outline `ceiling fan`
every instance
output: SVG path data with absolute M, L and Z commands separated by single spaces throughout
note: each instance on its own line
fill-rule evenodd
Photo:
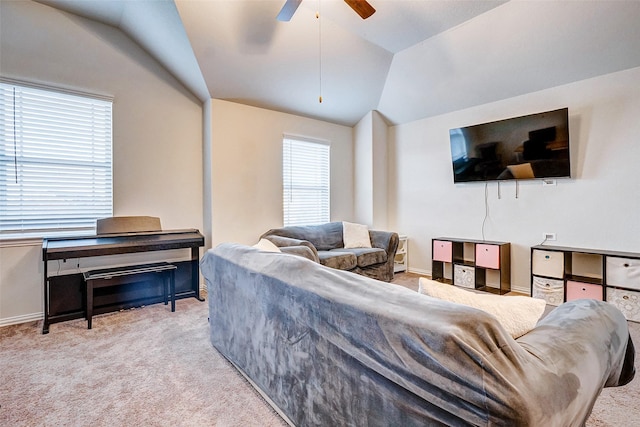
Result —
M 365 0 L 344 0 L 362 19 L 366 19 L 375 13 L 375 9 Z M 277 20 L 282 21 L 290 21 L 290 20 L 300 4 L 302 0 L 287 0 L 277 16 Z

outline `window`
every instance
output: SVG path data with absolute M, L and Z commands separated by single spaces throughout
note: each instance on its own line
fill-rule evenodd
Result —
M 455 129 L 450 131 L 450 143 L 451 147 L 452 159 L 454 162 L 462 160 L 467 160 L 468 156 L 467 151 L 467 145 L 464 134 L 461 129 Z
M 329 144 L 289 138 L 284 138 L 283 143 L 283 191 L 284 225 L 308 225 L 330 222 L 330 176 L 329 169 L 330 149 Z
M 0 238 L 7 235 L 38 236 L 48 235 L 55 231 L 94 230 L 96 218 L 112 216 L 112 101 L 36 88 L 0 81 Z

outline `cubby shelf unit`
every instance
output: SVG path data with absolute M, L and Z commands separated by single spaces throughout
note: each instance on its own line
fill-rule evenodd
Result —
M 545 299 L 549 305 L 557 305 L 572 300 L 584 298 L 607 301 L 619 308 L 628 320 L 640 322 L 640 253 L 540 245 L 531 247 L 531 297 Z
M 510 243 L 487 241 L 440 237 L 432 239 L 432 279 L 462 287 L 479 290 L 502 295 L 511 291 L 510 276 Z

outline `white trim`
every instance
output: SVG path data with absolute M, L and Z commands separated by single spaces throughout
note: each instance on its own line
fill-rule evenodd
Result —
M 0 102 L 9 112 L 0 119 L 7 132 L 0 145 L 2 160 L 2 193 L 0 197 L 3 208 L 1 214 L 0 238 L 17 238 L 41 237 L 53 233 L 63 232 L 90 231 L 95 228 L 95 218 L 113 215 L 112 139 L 113 100 L 100 99 L 95 96 L 72 94 L 52 88 L 35 87 L 16 82 L 8 83 L 5 78 L 0 84 Z
M 511 286 L 511 291 L 514 292 L 525 294 L 530 296 L 530 287 Z
M 0 248 L 23 247 L 33 246 L 36 247 L 41 247 L 43 242 L 43 238 L 14 238 L 12 239 L 0 238 Z
M 33 321 L 38 321 L 43 320 L 44 316 L 43 311 L 38 313 L 34 313 L 23 315 L 16 316 L 3 319 L 0 319 L 0 327 L 30 322 Z
M 407 271 L 411 273 L 417 274 L 431 278 L 432 276 L 431 277 L 432 272 L 431 271 L 412 268 L 409 268 Z M 530 295 L 530 288 L 528 287 L 516 286 L 512 286 L 510 291 L 520 293 L 526 295 Z
M 282 190 L 283 222 L 284 226 L 317 224 L 329 222 L 331 217 L 331 177 L 331 160 L 331 145 L 307 140 L 285 137 L 282 142 Z
M 295 140 L 307 142 L 326 145 L 331 146 L 331 141 L 329 140 L 315 138 L 302 135 L 287 133 L 283 133 L 283 139 L 293 139 Z
M 44 239 L 61 238 L 69 238 L 95 236 L 96 234 L 96 229 L 95 228 L 80 230 L 74 230 L 53 229 L 49 230 L 45 233 L 39 232 L 32 232 L 5 234 L 0 233 L 0 248 L 5 247 L 32 246 L 38 246 L 42 245 Z
M 115 100 L 113 96 L 95 94 L 72 89 L 63 88 L 44 84 L 9 78 L 0 76 L 0 82 L 8 84 L 17 85 L 31 88 L 56 92 L 66 94 L 80 96 L 100 100 L 112 102 Z
M 425 270 L 413 268 L 408 268 L 408 272 L 421 275 L 424 276 L 428 276 L 430 279 L 432 276 L 432 272 L 429 270 Z

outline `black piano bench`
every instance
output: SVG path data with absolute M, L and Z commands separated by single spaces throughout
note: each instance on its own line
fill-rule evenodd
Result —
M 140 280 L 142 275 L 157 274 L 162 275 L 163 283 L 163 288 L 164 304 L 167 305 L 169 299 L 171 302 L 171 311 L 175 313 L 175 274 L 176 266 L 166 262 L 156 263 L 90 270 L 83 273 L 86 284 L 86 317 L 88 324 L 88 329 L 92 329 L 93 301 L 93 290 L 98 288 L 122 285 L 135 282 Z

